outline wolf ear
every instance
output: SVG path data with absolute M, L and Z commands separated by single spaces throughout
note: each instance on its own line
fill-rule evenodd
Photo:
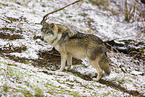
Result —
M 77 34 L 77 31 L 72 30 L 69 28 L 63 27 L 65 26 L 60 26 L 59 28 L 58 26 L 58 31 L 59 33 L 63 33 L 68 34 L 69 37 L 71 37 Z
M 55 24 L 53 23 L 51 23 L 50 26 L 52 28 L 54 28 Z
M 58 28 L 56 24 L 52 23 L 50 24 L 49 25 L 50 29 L 57 33 L 58 33 Z

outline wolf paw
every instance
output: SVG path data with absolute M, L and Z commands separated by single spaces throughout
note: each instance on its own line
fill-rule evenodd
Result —
M 71 66 L 69 66 L 65 67 L 66 70 L 70 70 L 71 68 Z
M 91 78 L 95 81 L 99 81 L 101 79 L 95 78 Z
M 58 72 L 63 72 L 63 70 L 55 70 Z

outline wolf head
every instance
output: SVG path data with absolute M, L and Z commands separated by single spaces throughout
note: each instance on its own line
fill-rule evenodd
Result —
M 49 43 L 47 44 L 54 46 L 54 42 L 56 41 L 57 43 L 58 41 L 61 37 L 62 36 L 71 37 L 77 33 L 77 32 L 66 27 L 62 25 L 58 24 L 50 23 L 51 24 L 46 23 L 44 25 L 43 23 L 41 30 L 42 34 L 42 38 L 46 41 Z
M 46 41 L 48 42 L 48 44 L 53 46 L 56 45 L 55 41 L 59 39 L 58 38 L 60 39 L 61 38 L 61 34 L 59 33 L 57 25 L 56 25 L 53 23 L 50 24 L 46 23 L 44 25 L 43 23 L 41 30 L 42 34 L 42 38 Z
M 54 33 L 58 33 L 58 29 L 56 25 L 53 23 L 50 24 L 47 23 L 43 24 L 43 25 L 41 29 L 41 32 L 43 32 L 43 34 L 49 34 L 50 36 L 50 34 L 54 35 Z

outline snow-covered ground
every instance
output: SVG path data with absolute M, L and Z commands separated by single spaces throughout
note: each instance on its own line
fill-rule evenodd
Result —
M 34 67 L 32 62 L 23 63 L 17 62 L 6 57 L 0 56 L 0 95 L 8 97 L 17 96 L 17 97 L 22 96 L 22 97 L 26 96 L 48 96 L 46 97 L 52 96 L 57 97 L 61 96 L 70 97 L 85 96 L 94 97 L 103 96 L 116 97 L 129 96 L 131 95 L 122 91 L 98 82 L 85 80 L 74 74 L 70 72 L 57 72 L 48 70 L 42 67 Z M 15 33 L 22 35 L 24 39 L 7 40 L 9 39 L 0 39 L 0 48 L 7 47 L 5 46 L 11 45 L 14 47 L 26 46 L 27 50 L 22 52 L 13 52 L 8 54 L 17 56 L 21 58 L 37 59 L 39 58 L 38 53 L 40 50 L 43 51 L 51 50 L 52 47 L 48 45 L 39 39 L 34 39 L 34 36 L 40 36 L 41 25 L 36 23 L 40 23 L 44 15 L 52 11 L 62 7 L 74 1 L 75 0 L 0 0 L 0 28 L 6 27 L 10 28 L 14 28 L 22 31 L 22 33 Z M 140 22 L 128 23 L 122 22 L 123 15 L 119 17 L 120 22 L 116 16 L 112 15 L 110 11 L 104 11 L 98 7 L 84 0 L 82 3 L 78 3 L 67 8 L 59 12 L 53 14 L 49 16 L 48 22 L 52 22 L 62 24 L 73 27 L 79 31 L 86 33 L 90 33 L 94 34 L 98 36 L 104 40 L 113 39 L 126 39 L 133 39 L 144 42 L 145 41 L 145 37 L 144 33 L 140 33 L 137 26 L 144 27 L 145 22 Z M 145 66 L 142 60 L 132 60 L 132 57 L 121 53 L 108 52 L 108 55 L 111 61 L 111 65 L 112 69 L 110 76 L 104 76 L 102 79 L 115 83 L 120 85 L 128 90 L 133 90 L 138 91 L 145 94 Z M 82 74 L 90 75 L 91 78 L 95 75 L 96 71 L 93 67 L 88 64 L 86 60 L 83 60 L 83 63 L 71 67 Z M 111 2 L 108 8 L 113 10 L 118 9 L 117 5 Z M 87 27 L 89 22 L 90 22 L 91 27 Z M 47 73 L 41 72 L 43 71 L 47 71 Z M 12 21 L 16 19 L 19 21 Z M 12 19 L 8 19 L 10 16 Z

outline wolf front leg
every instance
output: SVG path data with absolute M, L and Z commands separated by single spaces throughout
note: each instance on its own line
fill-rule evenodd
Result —
M 63 71 L 65 69 L 65 65 L 67 58 L 67 53 L 63 52 L 61 54 L 61 66 L 60 70 L 57 71 Z
M 102 76 L 102 72 L 101 68 L 100 68 L 97 60 L 90 60 L 90 64 L 96 69 L 98 73 L 97 78 L 93 78 L 93 80 L 98 81 L 99 81 Z
M 68 65 L 66 69 L 69 70 L 71 68 L 72 62 L 72 55 L 70 54 L 68 54 L 67 59 L 67 65 Z

